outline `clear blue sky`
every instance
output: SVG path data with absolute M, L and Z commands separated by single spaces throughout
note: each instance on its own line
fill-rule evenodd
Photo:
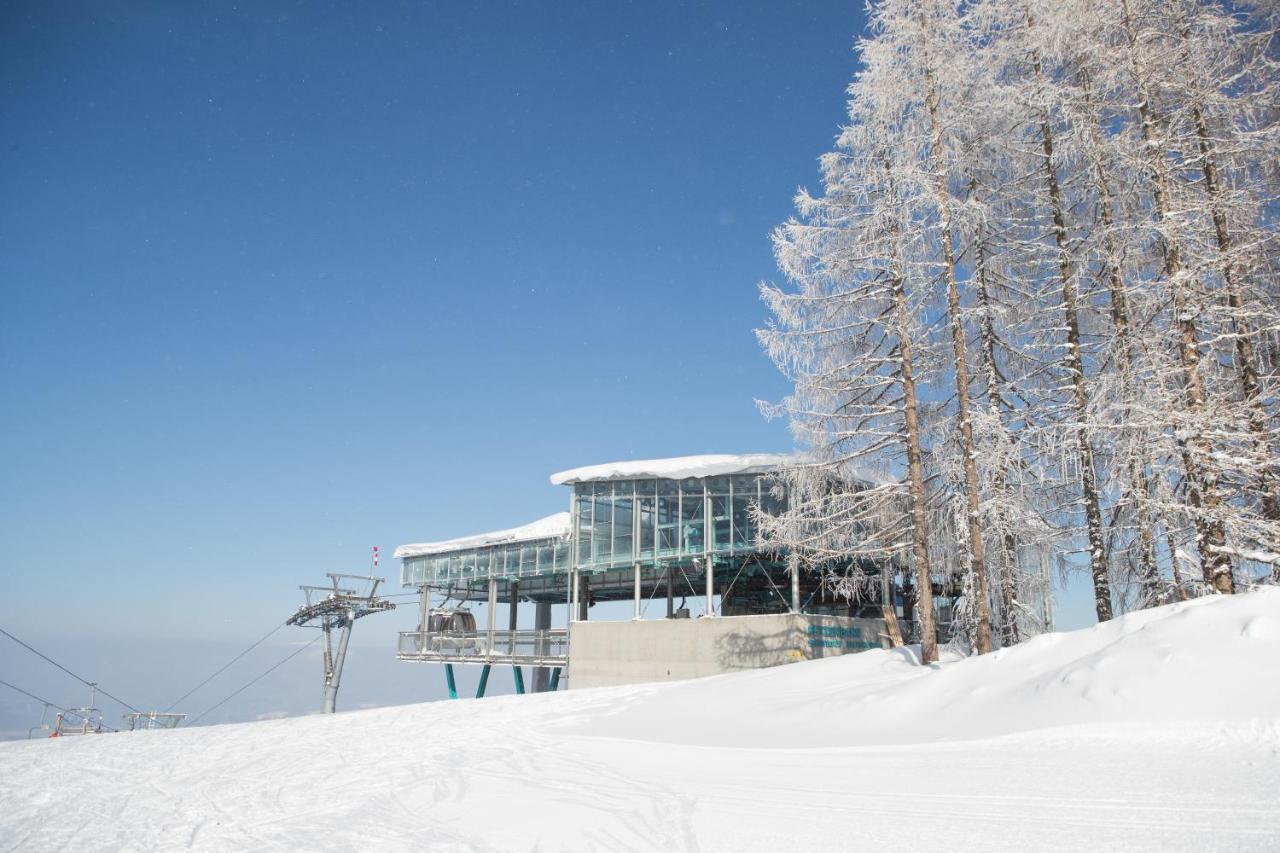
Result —
M 296 586 L 335 570 L 362 570 L 370 545 L 381 545 L 389 577 L 395 545 L 514 525 L 566 507 L 567 493 L 546 480 L 557 469 L 621 458 L 784 449 L 791 443 L 785 425 L 761 420 L 752 399 L 778 397 L 786 388 L 752 337 L 766 316 L 755 283 L 775 275 L 767 232 L 789 215 L 796 186 L 817 184 L 816 157 L 830 148 L 842 116 L 862 7 L 856 2 L 419 3 L 40 2 L 0 6 L 0 431 L 4 463 L 0 484 L 0 623 L 27 634 L 249 640 L 297 606 Z

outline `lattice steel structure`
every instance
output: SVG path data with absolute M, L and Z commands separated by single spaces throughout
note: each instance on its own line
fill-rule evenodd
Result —
M 188 715 L 184 713 L 162 712 L 151 711 L 153 712 L 131 712 L 123 715 L 128 731 L 152 729 L 175 729 Z
M 333 573 L 327 573 L 331 586 L 300 586 L 306 597 L 306 602 L 287 620 L 287 624 L 308 627 L 319 627 L 324 633 L 324 692 L 323 713 L 333 713 L 336 708 L 336 699 L 352 627 L 355 621 L 365 616 L 394 609 L 395 605 L 377 596 L 377 588 L 385 579 L 376 577 Z M 364 581 L 369 584 L 368 593 L 363 595 L 352 589 L 343 588 L 338 585 L 343 579 Z M 333 645 L 334 630 L 340 631 L 336 652 Z

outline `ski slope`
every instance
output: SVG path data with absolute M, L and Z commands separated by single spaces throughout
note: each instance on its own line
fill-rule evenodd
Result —
M 920 668 L 907 650 L 876 652 L 688 682 L 427 704 L 255 723 L 0 745 L 0 850 L 469 851 L 646 850 L 712 851 L 983 850 L 1280 850 L 1280 589 L 1227 598 L 1204 599 L 1138 613 L 1092 629 L 1043 637 L 994 655 Z M 426 675 L 406 664 L 406 678 Z

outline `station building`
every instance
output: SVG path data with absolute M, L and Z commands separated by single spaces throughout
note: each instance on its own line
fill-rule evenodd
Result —
M 550 480 L 571 490 L 570 509 L 520 527 L 440 542 L 403 545 L 394 553 L 402 562 L 402 584 L 421 591 L 420 625 L 399 635 L 400 660 L 444 664 L 451 695 L 457 695 L 454 665 L 482 666 L 478 695 L 482 695 L 492 666 L 512 666 L 518 692 L 525 692 L 524 667 L 532 668 L 531 691 L 683 679 L 880 648 L 887 643 L 880 600 L 899 600 L 891 566 L 878 567 L 880 593 L 858 603 L 831 596 L 818 575 L 788 571 L 786 556 L 761 543 L 752 511 L 777 514 L 786 500 L 773 475 L 795 460 L 783 454 L 697 456 L 596 465 L 554 474 Z M 593 610 L 613 612 L 614 619 L 592 618 Z M 482 608 L 483 626 L 472 610 Z

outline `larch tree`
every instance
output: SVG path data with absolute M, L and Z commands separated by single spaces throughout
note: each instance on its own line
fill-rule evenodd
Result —
M 925 660 L 935 657 L 932 592 L 945 591 L 953 630 L 976 652 L 1011 643 L 1037 628 L 1025 603 L 1034 571 L 1023 566 L 1029 548 L 1052 550 L 1090 574 L 1099 621 L 1120 610 L 1280 577 L 1280 61 L 1276 4 L 1201 0 L 873 0 L 859 52 L 862 64 L 849 89 L 849 123 L 822 164 L 823 193 L 797 195 L 797 217 L 774 232 L 776 256 L 789 286 L 761 289 L 774 320 L 759 338 L 796 390 L 765 412 L 787 417 L 811 461 L 789 477 L 790 508 L 776 519 L 762 519 L 765 534 L 813 566 L 852 565 L 839 582 L 853 595 L 870 584 L 860 559 L 909 565 L 916 579 Z

